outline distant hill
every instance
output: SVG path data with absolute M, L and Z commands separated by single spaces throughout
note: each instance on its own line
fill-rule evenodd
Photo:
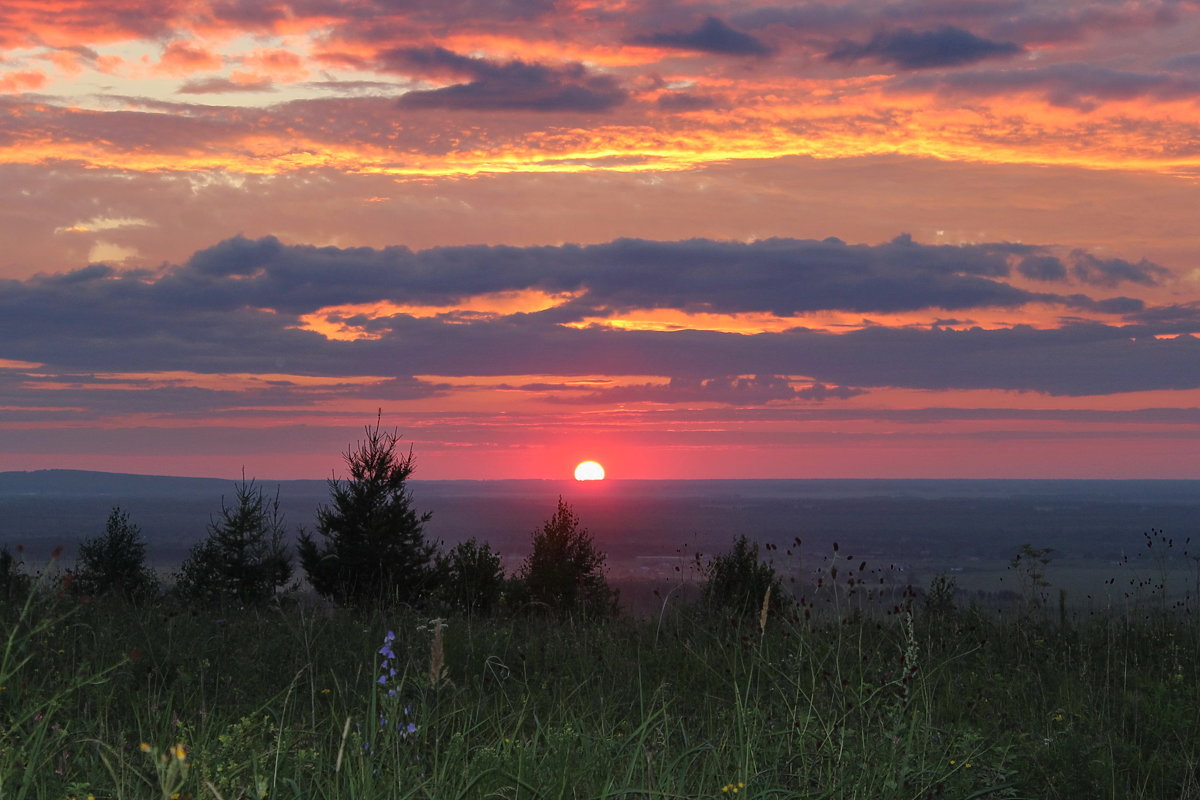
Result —
M 1200 481 L 827 480 L 619 481 L 583 485 L 574 481 L 413 481 L 411 487 L 417 509 L 434 513 L 426 533 L 450 545 L 472 536 L 486 540 L 514 561 L 526 551 L 531 532 L 553 513 L 559 495 L 571 503 L 612 562 L 721 551 L 736 534 L 785 546 L 800 536 L 807 552 L 821 552 L 836 540 L 860 555 L 889 562 L 920 557 L 945 559 L 948 563 L 981 558 L 1004 561 L 1025 541 L 1064 552 L 1108 559 L 1142 546 L 1141 534 L 1154 527 L 1182 540 L 1193 535 L 1200 548 Z M 176 566 L 233 492 L 234 480 L 137 475 L 68 470 L 42 470 L 29 472 L 0 472 L 0 545 L 24 545 L 31 564 L 62 543 L 73 561 L 77 541 L 100 534 L 111 508 L 119 505 L 146 534 L 151 558 L 158 565 Z M 327 483 L 320 480 L 258 481 L 270 493 L 278 492 L 289 530 L 312 529 L 318 507 L 329 500 Z

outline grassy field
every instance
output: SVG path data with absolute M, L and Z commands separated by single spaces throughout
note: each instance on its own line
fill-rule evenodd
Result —
M 145 607 L 72 600 L 46 578 L 33 592 L 9 601 L 0 613 L 0 798 L 15 799 L 366 798 L 1176 798 L 1200 798 L 1200 629 L 1186 611 L 1073 617 L 1063 624 L 1052 606 L 1045 615 L 960 609 L 932 611 L 910 596 L 870 614 L 802 605 L 761 618 L 732 619 L 668 600 L 657 615 L 596 621 L 534 616 L 431 620 L 406 610 L 357 616 L 341 610 L 290 605 L 279 610 L 217 613 L 162 603 Z

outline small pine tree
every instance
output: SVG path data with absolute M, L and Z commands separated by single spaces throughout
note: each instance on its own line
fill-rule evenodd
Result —
M 760 613 L 766 592 L 770 590 L 770 608 L 777 609 L 785 603 L 787 596 L 772 566 L 759 560 L 759 545 L 743 536 L 738 536 L 734 540 L 731 550 L 712 558 L 704 568 L 705 581 L 702 587 L 702 599 L 710 608 L 728 610 L 741 616 Z
M 263 489 L 244 479 L 235 486 L 235 504 L 227 507 L 223 497 L 220 518 L 209 523 L 208 537 L 192 548 L 176 576 L 178 592 L 186 598 L 206 602 L 235 601 L 243 605 L 261 605 L 274 597 L 278 589 L 286 585 L 292 574 L 292 561 L 287 549 L 284 520 L 279 508 L 278 491 L 274 499 L 267 499 Z
M 406 482 L 415 468 L 411 447 L 406 456 L 397 452 L 399 434 L 381 430 L 379 420 L 374 427 L 365 427 L 366 439 L 343 455 L 351 475 L 348 480 L 329 479 L 332 506 L 318 508 L 316 531 L 322 542 L 302 532 L 298 547 L 301 564 L 314 590 L 336 602 L 363 608 L 384 604 L 426 605 L 439 581 L 439 572 L 435 563 L 436 547 L 426 541 L 423 529 L 431 514 L 416 514 Z
M 441 596 L 451 608 L 464 614 L 487 613 L 498 607 L 505 581 L 499 554 L 494 551 L 488 543 L 479 543 L 473 537 L 457 545 L 438 560 L 445 579 Z
M 130 601 L 145 600 L 157 595 L 158 581 L 152 570 L 145 565 L 145 543 L 139 526 L 130 522 L 129 514 L 118 507 L 112 510 L 107 520 L 104 535 L 81 542 L 76 567 L 72 575 L 71 590 L 80 595 L 97 596 L 108 594 L 118 594 Z
M 597 549 L 592 538 L 569 505 L 560 496 L 556 512 L 532 537 L 532 551 L 519 570 L 518 580 L 529 602 L 541 603 L 555 610 L 583 612 L 586 616 L 609 616 L 617 611 L 617 592 L 608 585 L 602 571 L 606 556 Z

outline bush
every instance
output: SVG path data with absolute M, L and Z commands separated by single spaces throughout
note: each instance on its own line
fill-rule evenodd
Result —
M 378 423 L 366 429 L 366 440 L 344 455 L 350 474 L 349 481 L 329 480 L 332 506 L 318 509 L 317 530 L 321 543 L 302 532 L 298 547 L 301 563 L 314 590 L 338 603 L 361 607 L 401 603 L 424 606 L 439 581 L 435 560 L 436 548 L 425 540 L 423 529 L 431 514 L 418 515 L 413 509 L 406 481 L 415 469 L 411 448 L 406 456 L 397 453 L 398 434 L 381 431 Z
M 442 597 L 450 608 L 466 614 L 488 613 L 498 606 L 505 583 L 500 556 L 486 543 L 481 544 L 472 538 L 457 545 L 440 559 L 440 567 L 446 579 L 442 591 Z
M 235 488 L 235 504 L 231 507 L 222 502 L 220 519 L 210 523 L 208 537 L 192 548 L 176 576 L 178 593 L 187 598 L 204 602 L 232 600 L 244 605 L 261 605 L 274 597 L 277 590 L 286 585 L 292 575 L 292 563 L 285 539 L 284 521 L 279 509 L 278 495 L 269 501 L 261 488 L 243 479 Z
M 588 616 L 608 616 L 617 612 L 617 592 L 608 585 L 603 574 L 603 566 L 606 556 L 597 550 L 591 537 L 569 505 L 560 496 L 555 514 L 532 537 L 532 552 L 519 569 L 518 582 L 527 602 L 543 604 L 553 610 L 578 611 Z
M 783 607 L 788 599 L 772 566 L 759 560 L 759 544 L 750 541 L 744 536 L 737 536 L 730 551 L 713 557 L 703 568 L 705 579 L 702 589 L 702 601 L 710 608 L 730 611 L 739 615 L 759 614 L 768 588 L 771 592 L 769 607 L 774 610 Z
M 81 542 L 76 568 L 72 576 L 71 588 L 77 594 L 95 596 L 111 593 L 118 594 L 130 601 L 149 599 L 158 593 L 158 579 L 145 563 L 145 543 L 140 528 L 129 521 L 129 513 L 114 507 L 107 520 L 104 535 Z
M 0 547 L 0 600 L 8 601 L 24 597 L 28 592 L 32 582 L 31 578 L 22 572 L 23 562 L 11 553 L 7 546 Z

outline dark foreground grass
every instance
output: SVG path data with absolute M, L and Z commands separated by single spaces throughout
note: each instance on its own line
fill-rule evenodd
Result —
M 1068 625 L 972 611 L 925 616 L 920 609 L 818 621 L 787 613 L 738 621 L 677 607 L 651 619 L 584 622 L 549 617 L 448 619 L 442 632 L 444 673 L 437 668 L 431 621 L 404 610 L 364 618 L 340 611 L 304 609 L 218 614 L 164 605 L 139 608 L 104 603 L 78 604 L 44 588 L 4 608 L 0 663 L 0 794 L 1 798 L 304 798 L 700 798 L 1200 798 L 1200 704 L 1197 669 L 1200 641 L 1195 620 L 1186 616 L 1096 617 Z M 394 660 L 379 653 L 387 631 L 395 632 Z

